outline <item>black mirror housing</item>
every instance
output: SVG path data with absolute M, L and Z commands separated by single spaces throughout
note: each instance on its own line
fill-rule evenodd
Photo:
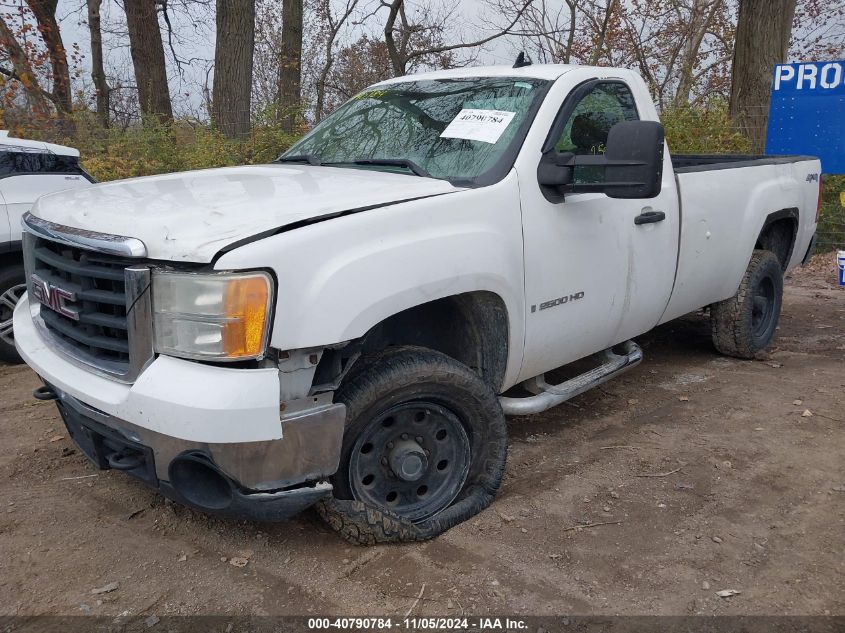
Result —
M 560 190 L 569 186 L 572 182 L 574 174 L 574 166 L 573 162 L 574 156 L 572 153 L 558 153 L 553 150 L 543 155 L 539 164 L 537 173 L 538 183 L 542 186 Z
M 614 125 L 609 132 L 606 152 L 604 156 L 608 162 L 605 172 L 605 192 L 610 198 L 639 199 L 656 197 L 661 192 L 665 133 L 662 123 L 652 121 L 626 121 Z
M 656 197 L 661 192 L 664 148 L 664 127 L 657 121 L 626 121 L 615 124 L 609 131 L 605 154 L 576 155 L 571 153 L 557 153 L 553 149 L 544 153 L 538 166 L 537 177 L 544 194 L 550 201 L 560 201 L 564 193 L 600 192 L 617 199 L 640 199 Z M 578 180 L 579 168 L 598 168 L 604 178 L 592 181 Z

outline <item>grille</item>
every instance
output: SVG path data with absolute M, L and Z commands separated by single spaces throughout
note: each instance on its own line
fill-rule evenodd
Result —
M 74 301 L 66 300 L 66 306 L 78 314 L 78 321 L 42 305 L 40 309 L 41 319 L 51 335 L 77 351 L 90 362 L 119 372 L 129 367 L 130 357 L 126 302 L 126 285 L 124 269 L 133 263 L 127 260 L 35 237 L 31 249 L 32 271 L 45 281 L 74 295 Z

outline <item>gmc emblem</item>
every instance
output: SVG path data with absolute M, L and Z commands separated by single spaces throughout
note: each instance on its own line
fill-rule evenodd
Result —
M 76 294 L 53 285 L 39 277 L 36 273 L 30 276 L 33 297 L 38 300 L 41 304 L 62 315 L 73 320 L 79 320 L 79 314 L 77 309 L 67 306 L 66 301 L 72 302 L 76 300 Z

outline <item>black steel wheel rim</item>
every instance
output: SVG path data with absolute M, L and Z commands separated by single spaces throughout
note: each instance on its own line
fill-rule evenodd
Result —
M 765 277 L 756 286 L 752 300 L 752 329 L 755 337 L 760 337 L 765 335 L 770 326 L 774 312 L 775 298 L 775 289 L 774 284 L 771 278 Z
M 352 494 L 356 500 L 387 509 L 400 516 L 414 522 L 422 521 L 440 512 L 451 504 L 464 486 L 471 461 L 470 443 L 465 429 L 457 415 L 446 407 L 427 401 L 413 401 L 392 407 L 371 420 L 359 435 L 351 451 L 349 463 L 349 481 Z

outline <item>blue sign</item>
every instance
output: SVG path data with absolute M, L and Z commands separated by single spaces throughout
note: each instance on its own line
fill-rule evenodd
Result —
M 766 154 L 796 154 L 818 156 L 821 160 L 823 174 L 845 174 L 845 61 L 783 64 L 775 66 L 768 126 Z

